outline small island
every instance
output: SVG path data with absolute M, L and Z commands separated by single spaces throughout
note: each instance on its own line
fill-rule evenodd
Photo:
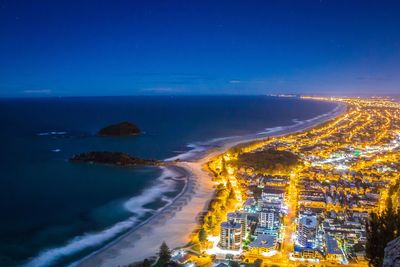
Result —
M 135 124 L 128 122 L 123 122 L 115 124 L 103 128 L 97 133 L 99 134 L 97 135 L 106 137 L 108 136 L 112 137 L 127 136 L 133 136 L 138 135 L 142 132 L 141 131 Z
M 122 166 L 135 166 L 142 165 L 153 166 L 157 166 L 164 165 L 164 162 L 156 160 L 141 159 L 122 152 L 95 151 L 91 152 L 82 153 L 74 155 L 70 158 L 70 161 L 75 162 L 80 162 L 93 163 L 113 165 Z

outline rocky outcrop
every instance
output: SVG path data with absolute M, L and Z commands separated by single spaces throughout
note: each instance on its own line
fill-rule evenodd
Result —
M 120 123 L 111 125 L 101 129 L 98 133 L 99 136 L 117 136 L 115 137 L 122 136 L 132 136 L 137 135 L 141 133 L 141 131 L 135 124 L 128 122 L 122 122 Z
M 385 254 L 384 258 L 383 267 L 400 267 L 400 237 L 397 238 L 388 243 L 385 249 Z
M 159 166 L 164 164 L 164 162 L 156 160 L 152 160 L 142 159 L 132 156 L 126 153 L 120 152 L 94 151 L 96 152 L 90 152 L 73 155 L 70 159 L 70 161 L 75 162 L 82 162 L 93 163 L 113 165 L 122 166 L 133 166 L 142 165 Z

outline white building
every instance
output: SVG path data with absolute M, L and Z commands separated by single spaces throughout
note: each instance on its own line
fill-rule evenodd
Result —
M 230 222 L 225 222 L 221 223 L 220 240 L 219 246 L 223 249 L 230 250 L 238 250 L 241 248 L 242 238 L 242 225 L 233 221 L 228 221 Z
M 247 233 L 248 222 L 247 224 L 247 213 L 239 212 L 231 212 L 233 213 L 228 213 L 228 221 L 232 221 L 236 223 L 240 223 L 242 228 L 242 239 L 243 241 L 246 237 Z
M 259 214 L 259 227 L 267 228 L 269 230 L 274 230 L 279 229 L 280 225 L 280 216 L 279 212 L 275 209 L 271 208 L 266 208 L 268 209 L 263 209 Z
M 316 216 L 312 215 L 302 215 L 299 220 L 297 240 L 300 245 L 305 248 L 315 248 L 316 244 L 317 224 L 317 220 Z

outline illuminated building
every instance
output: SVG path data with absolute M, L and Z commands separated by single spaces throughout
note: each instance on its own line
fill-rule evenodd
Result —
M 278 202 L 282 203 L 284 199 L 284 189 L 283 189 L 279 187 L 267 187 L 263 189 L 261 197 L 264 202 L 274 203 Z
M 220 241 L 219 245 L 222 249 L 231 250 L 239 250 L 241 246 L 242 238 L 242 225 L 233 221 L 229 221 L 227 222 L 223 222 L 221 225 L 220 237 Z
M 302 247 L 309 248 L 314 248 L 316 244 L 317 220 L 315 216 L 309 215 L 302 215 L 304 216 L 300 217 L 298 228 L 298 242 Z
M 257 205 L 256 205 L 257 203 L 255 199 L 253 198 L 247 198 L 243 206 L 243 210 L 245 210 L 247 212 L 251 213 L 255 213 L 257 210 Z
M 266 208 L 259 212 L 259 227 L 267 228 L 269 230 L 275 230 L 279 228 L 280 224 L 280 217 L 279 213 L 276 209 L 272 208 Z
M 246 213 L 238 212 L 231 212 L 233 213 L 228 213 L 228 221 L 232 221 L 236 223 L 240 223 L 242 228 L 242 239 L 246 239 L 245 238 L 247 234 L 247 215 Z

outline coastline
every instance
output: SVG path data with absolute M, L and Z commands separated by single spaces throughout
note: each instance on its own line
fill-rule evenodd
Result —
M 141 261 L 145 258 L 149 258 L 155 255 L 162 241 L 165 240 L 170 248 L 181 247 L 188 243 L 189 239 L 193 232 L 198 226 L 197 216 L 203 211 L 207 210 L 208 204 L 214 194 L 213 184 L 210 177 L 210 173 L 203 169 L 205 163 L 215 156 L 225 152 L 228 149 L 241 144 L 254 141 L 259 141 L 272 136 L 280 136 L 303 131 L 317 126 L 339 116 L 346 111 L 347 106 L 343 104 L 339 104 L 331 112 L 324 114 L 306 121 L 287 126 L 272 128 L 268 131 L 244 136 L 223 138 L 218 139 L 213 142 L 211 147 L 203 151 L 190 151 L 179 156 L 167 160 L 182 159 L 175 166 L 171 166 L 186 174 L 186 181 L 185 186 L 179 194 L 175 197 L 173 201 L 151 217 L 104 247 L 73 264 L 73 266 L 122 266 Z
M 216 155 L 220 154 L 233 147 L 244 143 L 256 141 L 260 141 L 266 138 L 274 136 L 281 136 L 304 131 L 315 127 L 339 116 L 347 110 L 347 105 L 343 103 L 336 103 L 337 105 L 333 110 L 329 112 L 310 119 L 309 120 L 297 122 L 291 125 L 274 127 L 265 129 L 266 131 L 257 132 L 257 133 L 240 136 L 236 136 L 220 138 L 217 138 L 205 143 L 199 143 L 199 146 L 204 146 L 204 149 L 195 148 L 185 153 L 167 159 L 164 161 L 170 161 L 179 160 L 192 162 L 199 161 L 211 154 Z

